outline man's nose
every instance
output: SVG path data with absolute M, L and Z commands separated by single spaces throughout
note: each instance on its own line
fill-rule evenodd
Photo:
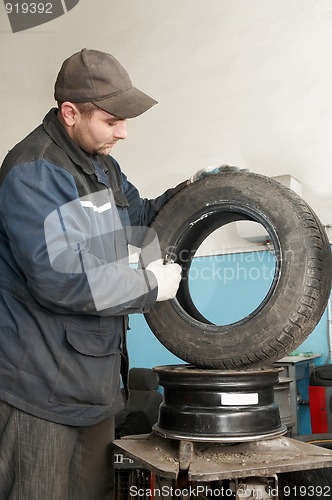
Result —
M 114 130 L 114 136 L 119 139 L 125 139 L 127 136 L 126 121 L 124 120 L 118 120 L 116 124 Z

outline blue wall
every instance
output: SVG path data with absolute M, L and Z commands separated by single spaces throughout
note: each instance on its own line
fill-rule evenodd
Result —
M 273 255 L 267 251 L 195 258 L 191 267 L 190 280 L 190 290 L 195 305 L 206 318 L 215 323 L 230 323 L 242 318 L 255 309 L 261 302 L 269 289 L 273 275 L 275 262 Z M 184 362 L 171 353 L 156 339 L 146 323 L 143 315 L 130 315 L 130 330 L 128 334 L 128 343 L 131 365 L 137 367 L 150 367 L 167 364 L 175 364 Z M 322 357 L 316 361 L 316 365 L 323 364 L 327 361 L 328 353 L 327 326 L 327 316 L 325 312 L 317 327 L 297 350 L 299 352 L 307 352 L 322 353 Z
M 204 257 L 198 257 L 193 260 L 190 273 L 190 291 L 195 305 L 207 319 L 218 324 L 226 324 L 239 320 L 255 309 L 262 301 L 270 287 L 274 273 L 275 261 L 273 254 L 268 251 Z M 130 315 L 130 329 L 128 333 L 128 345 L 131 367 L 146 367 L 150 368 L 155 366 L 184 363 L 184 362 L 171 353 L 158 341 L 149 328 L 143 315 Z M 310 335 L 296 351 L 300 353 L 314 352 L 323 354 L 315 362 L 316 366 L 326 363 L 328 358 L 327 315 L 326 310 L 319 323 Z M 309 406 L 300 406 L 299 434 L 307 434 L 311 432 L 309 412 Z M 303 400 L 308 400 L 308 378 L 299 384 L 300 393 Z

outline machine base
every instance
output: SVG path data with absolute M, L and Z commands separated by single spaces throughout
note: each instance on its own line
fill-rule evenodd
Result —
M 207 443 L 180 440 L 165 439 L 153 434 L 128 436 L 113 442 L 115 449 L 115 454 L 120 453 L 134 460 L 145 468 L 162 477 L 176 479 L 181 471 L 186 471 L 189 481 L 212 481 L 247 477 L 272 476 L 278 473 L 332 467 L 332 451 L 327 449 L 301 442 L 284 436 L 253 442 L 236 443 L 232 445 L 206 442 Z

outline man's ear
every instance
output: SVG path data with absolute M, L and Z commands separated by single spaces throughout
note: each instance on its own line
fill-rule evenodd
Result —
M 59 111 L 62 119 L 65 125 L 69 126 L 67 127 L 72 127 L 75 123 L 79 112 L 75 105 L 69 101 L 66 101 L 62 103 Z

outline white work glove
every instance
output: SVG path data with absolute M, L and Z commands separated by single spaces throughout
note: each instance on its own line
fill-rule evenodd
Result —
M 152 271 L 156 278 L 158 285 L 157 302 L 172 299 L 174 298 L 177 292 L 181 278 L 181 267 L 179 264 L 168 262 L 165 265 L 162 260 L 163 259 L 159 259 L 150 263 L 146 268 L 146 270 Z
M 189 184 L 191 184 L 208 176 L 217 174 L 221 172 L 249 172 L 249 170 L 247 169 L 240 169 L 239 167 L 226 165 L 219 165 L 215 166 L 210 166 L 203 168 L 199 170 L 193 175 L 189 178 L 188 183 Z
M 193 175 L 189 178 L 189 184 L 191 184 L 210 175 L 218 174 L 223 166 L 208 166 L 210 167 L 206 167 L 199 170 Z

